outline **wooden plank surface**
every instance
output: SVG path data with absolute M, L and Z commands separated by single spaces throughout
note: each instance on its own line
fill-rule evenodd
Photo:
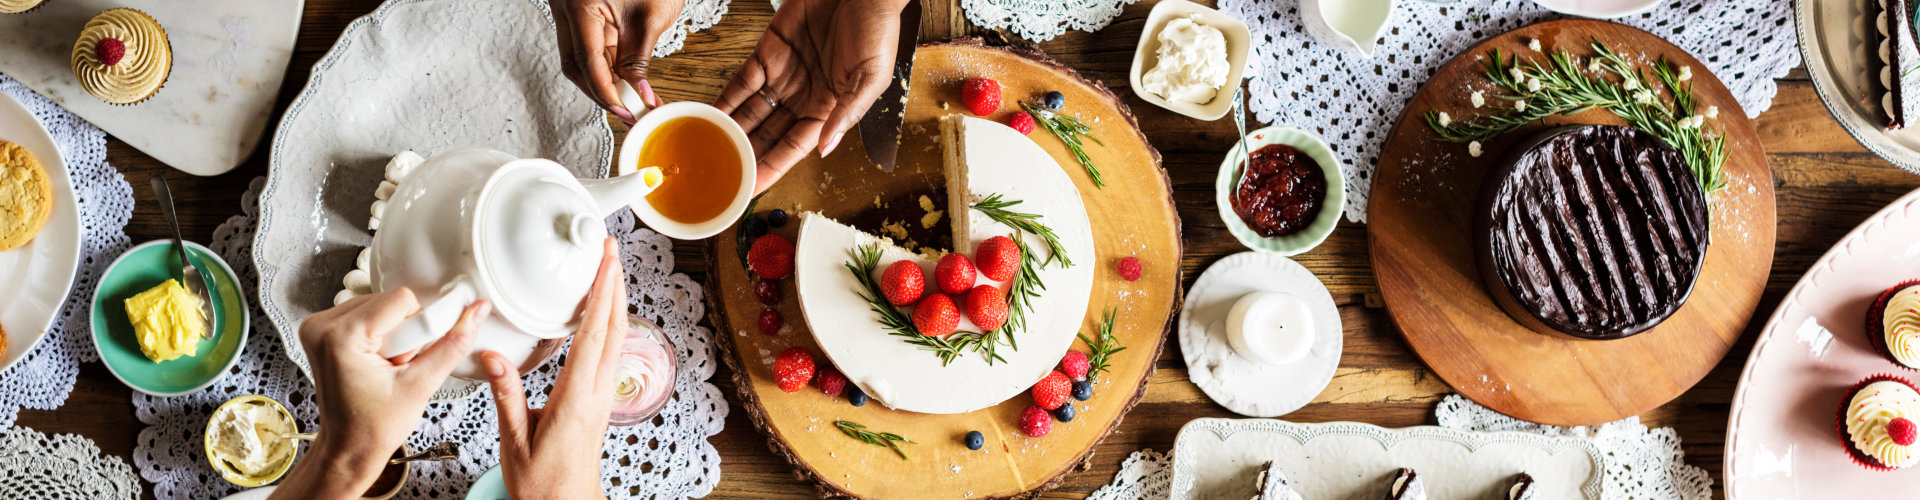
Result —
M 1786 291 L 1830 245 L 1883 205 L 1920 185 L 1920 177 L 1892 166 L 1854 143 L 1825 111 L 1802 71 L 1782 80 L 1772 110 L 1754 120 L 1774 174 L 1778 220 L 1775 261 L 1758 313 L 1770 314 Z M 1305 422 L 1353 420 L 1388 426 L 1431 424 L 1434 404 L 1451 391 L 1414 356 L 1385 314 L 1368 267 L 1365 227 L 1346 223 L 1319 248 L 1296 259 L 1322 278 L 1340 305 L 1347 336 L 1340 373 L 1315 403 L 1285 418 Z M 1189 281 L 1218 258 L 1243 249 L 1222 227 L 1213 205 L 1213 180 L 1220 156 L 1233 144 L 1233 126 L 1226 122 L 1197 122 L 1143 103 L 1124 88 L 1133 46 L 1152 2 L 1139 2 L 1099 34 L 1071 32 L 1040 46 L 1090 79 L 1109 82 L 1136 113 L 1154 146 L 1162 152 L 1184 225 L 1182 270 Z M 1193 418 L 1232 416 L 1188 383 L 1177 345 L 1166 345 L 1145 397 L 1090 459 L 1090 469 L 1072 474 L 1049 498 L 1079 498 L 1108 482 L 1127 454 L 1142 448 L 1168 450 L 1180 425 Z M 252 178 L 266 174 L 266 147 L 233 172 L 213 178 L 192 177 L 167 168 L 121 142 L 109 140 L 109 158 L 135 187 L 136 204 L 127 232 L 137 242 L 161 238 L 168 229 L 144 184 L 147 177 L 160 172 L 172 181 L 187 237 L 208 242 L 218 224 L 239 213 L 239 200 Z M 771 14 L 765 1 L 740 0 L 716 27 L 689 36 L 685 51 L 655 63 L 657 89 L 669 100 L 710 100 L 747 55 Z M 1708 469 L 1719 485 L 1725 427 L 1735 382 L 1762 322 L 1754 322 L 1722 363 L 1678 399 L 1643 415 L 1643 422 L 1677 427 L 1690 463 Z M 96 441 L 106 453 L 130 459 L 140 425 L 134 416 L 129 391 L 98 364 L 83 365 L 75 391 L 59 411 L 23 410 L 18 423 L 44 432 L 79 433 Z M 723 476 L 711 498 L 808 498 L 815 490 L 794 477 L 788 464 L 771 452 L 742 411 L 734 411 L 714 443 L 722 456 Z M 276 116 L 302 87 L 310 70 L 351 20 L 378 7 L 377 0 L 310 0 Z M 922 37 L 979 34 L 958 11 L 957 1 L 930 0 Z M 707 271 L 699 244 L 679 244 L 675 249 L 678 269 L 700 281 Z M 712 379 L 732 398 L 731 374 L 722 372 Z

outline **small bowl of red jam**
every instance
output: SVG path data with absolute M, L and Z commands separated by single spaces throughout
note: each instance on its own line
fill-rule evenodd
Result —
M 1223 158 L 1216 185 L 1216 199 L 1219 212 L 1229 231 L 1242 243 L 1253 250 L 1287 256 L 1303 253 L 1317 247 L 1335 229 L 1344 210 L 1345 196 L 1341 162 L 1326 143 L 1310 133 L 1289 127 L 1275 126 L 1253 131 Z

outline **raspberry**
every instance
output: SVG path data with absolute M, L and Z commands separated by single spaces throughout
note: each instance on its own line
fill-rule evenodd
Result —
M 986 116 L 998 110 L 1001 104 L 1002 86 L 995 80 L 984 78 L 969 78 L 964 82 L 961 95 L 963 104 L 973 114 L 977 116 Z
M 1035 404 L 1040 408 L 1048 410 L 1054 409 L 1065 403 L 1070 395 L 1071 383 L 1066 375 L 1058 371 L 1051 371 L 1032 387 L 1031 393 Z
M 1049 433 L 1053 419 L 1050 413 L 1046 410 L 1037 406 L 1029 406 L 1021 415 L 1019 423 L 1021 431 L 1029 437 L 1043 437 Z
M 1136 281 L 1141 278 L 1142 270 L 1142 266 L 1140 260 L 1136 257 L 1130 256 L 1122 259 L 1117 263 L 1117 270 L 1121 277 L 1127 281 Z
M 779 354 L 774 363 L 773 370 L 778 387 L 783 391 L 789 393 L 796 392 L 807 386 L 812 379 L 815 371 L 814 360 L 809 352 L 800 348 L 789 348 Z
M 935 293 L 926 295 L 913 309 L 912 320 L 915 327 L 922 335 L 931 336 L 942 336 L 952 333 L 958 326 L 959 311 L 950 297 L 944 294 Z
M 998 330 L 1004 326 L 1009 316 L 1008 303 L 998 288 L 988 285 L 979 285 L 969 292 L 966 301 L 967 317 L 982 330 L 989 331 Z
M 1018 246 L 1011 238 L 1004 236 L 995 236 L 979 244 L 975 253 L 975 260 L 979 273 L 992 280 L 1003 282 L 1011 281 L 1017 273 L 1020 263 L 1021 255 Z
M 783 322 L 783 318 L 779 311 L 771 308 L 768 308 L 763 310 L 758 319 L 758 328 L 760 332 L 766 335 L 773 336 L 779 335 Z
M 1088 359 L 1085 354 L 1077 350 L 1069 350 L 1064 357 L 1060 364 L 1060 368 L 1067 376 L 1074 380 L 1079 381 L 1086 380 L 1090 369 L 1090 364 Z
M 780 300 L 782 296 L 781 291 L 777 284 L 773 281 L 764 279 L 758 281 L 754 287 L 754 292 L 757 299 L 762 303 L 769 306 L 776 305 Z
M 977 280 L 977 272 L 973 265 L 965 256 L 956 253 L 943 256 L 937 264 L 935 272 L 940 290 L 948 295 L 957 295 L 964 294 L 973 288 Z
M 924 292 L 925 278 L 922 270 L 916 263 L 905 260 L 901 260 L 889 265 L 883 273 L 880 283 L 882 291 L 889 303 L 896 306 L 904 306 L 912 304 L 919 300 Z
M 748 253 L 748 262 L 752 271 L 764 278 L 775 280 L 784 279 L 794 271 L 794 247 L 790 240 L 781 235 L 769 234 L 755 240 Z
M 1008 122 L 1009 126 L 1024 135 L 1029 134 L 1036 128 L 1036 124 L 1032 116 L 1024 112 L 1016 112 L 1009 117 Z
M 113 38 L 103 38 L 97 42 L 95 48 L 96 52 L 96 56 L 101 64 L 109 67 L 114 66 L 123 59 L 125 52 L 125 45 L 123 41 Z
M 844 375 L 831 365 L 822 365 L 819 369 L 815 379 L 815 383 L 823 394 L 833 397 L 839 397 L 844 390 L 848 381 Z
M 1918 430 L 1913 421 L 1903 417 L 1897 417 L 1888 422 L 1887 431 L 1889 438 L 1896 444 L 1903 446 L 1912 445 L 1920 435 L 1916 435 Z

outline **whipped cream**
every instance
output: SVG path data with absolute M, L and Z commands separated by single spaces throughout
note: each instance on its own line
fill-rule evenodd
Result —
M 1891 468 L 1905 468 L 1920 460 L 1920 446 L 1899 444 L 1889 435 L 1888 428 L 1890 422 L 1897 418 L 1913 419 L 1920 416 L 1920 393 L 1906 384 L 1894 381 L 1880 380 L 1869 384 L 1857 391 L 1851 400 L 1845 414 L 1847 431 L 1854 448 Z
M 1908 367 L 1920 368 L 1920 284 L 1904 288 L 1896 292 L 1889 298 L 1883 314 L 1884 338 L 1888 351 L 1897 362 Z
M 1144 90 L 1172 101 L 1202 104 L 1212 101 L 1227 82 L 1230 71 L 1225 37 L 1219 29 L 1198 23 L 1199 15 L 1170 20 L 1157 36 L 1160 46 L 1156 52 L 1156 66 L 1141 76 L 1141 85 Z
M 216 459 L 226 462 L 244 476 L 257 477 L 268 475 L 292 456 L 293 441 L 280 437 L 294 433 L 292 425 L 276 408 L 264 404 L 244 403 L 224 407 L 213 416 L 212 453 Z

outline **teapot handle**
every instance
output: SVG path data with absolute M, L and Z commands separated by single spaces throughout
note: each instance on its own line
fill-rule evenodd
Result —
M 453 328 L 465 307 L 478 300 L 477 293 L 469 277 L 461 275 L 441 289 L 441 297 L 406 319 L 389 334 L 380 351 L 381 357 L 391 358 L 420 348 L 438 340 Z
M 644 99 L 630 84 L 623 80 L 619 80 L 616 84 L 619 91 L 621 101 L 620 105 L 626 108 L 636 120 L 651 110 Z

